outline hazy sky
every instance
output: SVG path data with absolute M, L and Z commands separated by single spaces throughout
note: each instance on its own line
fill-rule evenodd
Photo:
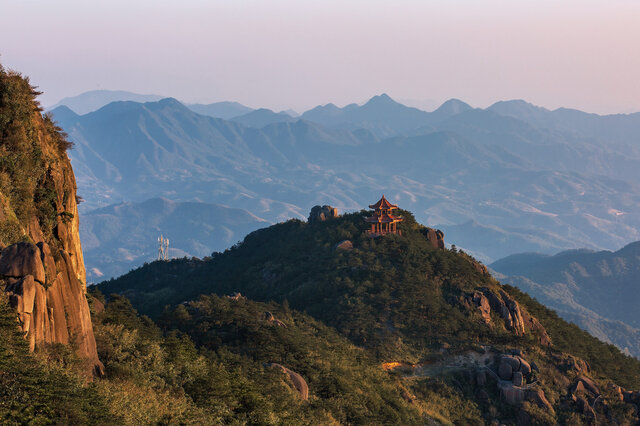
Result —
M 46 93 L 40 99 L 48 106 L 61 98 L 96 89 L 118 89 L 171 96 L 191 103 L 233 100 L 255 107 L 306 109 L 317 104 L 361 102 L 384 91 L 397 100 L 440 101 L 456 97 L 481 108 L 499 100 L 521 98 L 549 108 L 567 106 L 600 113 L 640 111 L 640 0 L 523 1 L 515 0 L 448 0 L 438 1 L 382 0 L 201 0 L 90 1 L 86 0 L 0 0 L 0 62 L 25 74 Z

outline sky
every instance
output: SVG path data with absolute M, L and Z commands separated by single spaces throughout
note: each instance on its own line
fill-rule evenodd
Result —
M 360 103 L 381 92 L 428 110 L 450 98 L 459 98 L 476 107 L 485 107 L 499 100 L 522 99 L 547 108 L 568 107 L 599 113 L 640 112 L 640 0 L 441 0 L 384 0 L 124 0 L 0 0 L 0 64 L 26 74 L 44 93 L 40 101 L 46 106 L 89 90 L 110 89 L 171 96 L 186 102 L 237 101 L 249 106 L 302 111 L 319 104 L 334 103 L 340 106 L 354 102 Z

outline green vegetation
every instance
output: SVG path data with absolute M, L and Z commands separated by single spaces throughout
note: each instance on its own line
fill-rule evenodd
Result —
M 483 352 L 483 346 L 504 352 L 517 347 L 541 368 L 532 377 L 554 407 L 555 414 L 528 402 L 519 410 L 503 402 L 495 385 L 479 400 L 479 389 L 463 370 L 435 369 L 426 376 L 387 382 L 389 398 L 400 393 L 405 401 L 413 401 L 410 407 L 431 418 L 466 424 L 483 419 L 515 419 L 522 410 L 533 421 L 541 424 L 569 419 L 587 422 L 582 414 L 575 416 L 576 406 L 565 399 L 567 388 L 580 373 L 571 366 L 571 357 L 563 352 L 586 358 L 603 388 L 611 380 L 632 389 L 640 387 L 640 362 L 621 354 L 615 347 L 602 343 L 560 319 L 553 313 L 514 289 L 501 285 L 482 270 L 473 258 L 457 250 L 434 250 L 409 212 L 404 211 L 403 235 L 372 239 L 363 234 L 363 212 L 344 215 L 340 218 L 311 224 L 293 220 L 254 232 L 233 248 L 205 259 L 180 259 L 168 262 L 155 262 L 98 286 L 103 292 L 114 292 L 126 295 L 136 307 L 160 323 L 166 333 L 175 328 L 188 335 L 197 347 L 240 355 L 257 362 L 277 362 L 285 364 L 308 379 L 312 396 L 325 396 L 321 378 L 331 373 L 310 361 L 309 350 L 303 343 L 291 344 L 301 338 L 296 329 L 267 327 L 259 320 L 266 309 L 288 324 L 296 324 L 304 336 L 304 324 L 326 324 L 357 347 L 365 349 L 357 365 L 381 366 L 384 361 L 423 365 L 436 365 L 458 355 Z M 541 348 L 537 334 L 530 332 L 521 337 L 506 329 L 500 314 L 492 311 L 492 325 L 484 324 L 478 311 L 465 305 L 464 298 L 479 288 L 505 289 L 545 326 L 556 345 L 553 349 Z M 338 404 L 327 408 L 333 419 L 348 423 L 357 407 L 343 407 Z M 363 373 L 349 380 L 364 396 L 373 391 L 364 384 L 375 383 Z M 265 304 L 222 297 L 236 292 Z M 347 239 L 353 242 L 354 250 L 336 250 L 336 244 Z M 634 419 L 625 412 L 624 403 L 610 406 L 620 412 L 620 418 Z M 320 340 L 311 346 L 316 353 L 322 352 L 323 344 Z M 393 407 L 394 416 L 404 412 L 401 404 Z M 374 419 L 386 414 L 374 408 Z M 350 365 L 343 360 L 354 358 L 347 356 L 335 362 Z M 377 407 L 378 403 L 369 401 L 366 406 Z M 380 388 L 374 391 L 379 397 L 384 394 Z M 331 341 L 331 332 L 321 339 Z
M 18 330 L 15 312 L 8 305 L 3 292 L 0 296 L 0 423 L 8 424 L 118 424 L 119 416 L 112 416 L 107 411 L 107 402 L 95 385 L 84 386 L 82 379 L 75 373 L 73 365 L 77 361 L 69 348 L 59 345 L 51 346 L 47 351 L 31 354 L 26 341 Z
M 73 145 L 66 140 L 67 136 L 53 121 L 50 115 L 42 116 L 40 107 L 35 99 L 40 93 L 30 84 L 28 79 L 15 72 L 7 71 L 0 64 L 0 192 L 3 196 L 3 210 L 10 211 L 15 220 L 11 224 L 0 229 L 0 237 L 3 243 L 8 245 L 18 241 L 23 237 L 25 231 L 17 231 L 17 226 L 25 228 L 28 221 L 35 215 L 48 242 L 53 243 L 52 235 L 58 212 L 56 192 L 51 172 L 51 166 L 65 156 L 65 151 Z

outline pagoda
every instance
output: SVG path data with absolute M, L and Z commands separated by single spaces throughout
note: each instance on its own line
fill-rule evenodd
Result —
M 398 208 L 398 206 L 390 203 L 384 196 L 376 203 L 368 207 L 374 210 L 373 216 L 365 218 L 365 221 L 371 225 L 371 229 L 366 232 L 372 236 L 379 236 L 389 234 L 401 234 L 401 231 L 397 229 L 397 224 L 403 221 L 402 217 L 393 215 L 393 210 Z

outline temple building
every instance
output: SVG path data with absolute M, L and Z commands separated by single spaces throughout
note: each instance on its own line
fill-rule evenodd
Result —
M 390 234 L 401 234 L 401 231 L 397 229 L 397 224 L 403 221 L 403 218 L 399 216 L 394 216 L 393 210 L 398 208 L 398 206 L 390 203 L 384 196 L 376 203 L 368 207 L 374 210 L 374 215 L 370 217 L 366 217 L 365 221 L 371 225 L 371 229 L 366 231 L 369 235 L 376 236 Z

